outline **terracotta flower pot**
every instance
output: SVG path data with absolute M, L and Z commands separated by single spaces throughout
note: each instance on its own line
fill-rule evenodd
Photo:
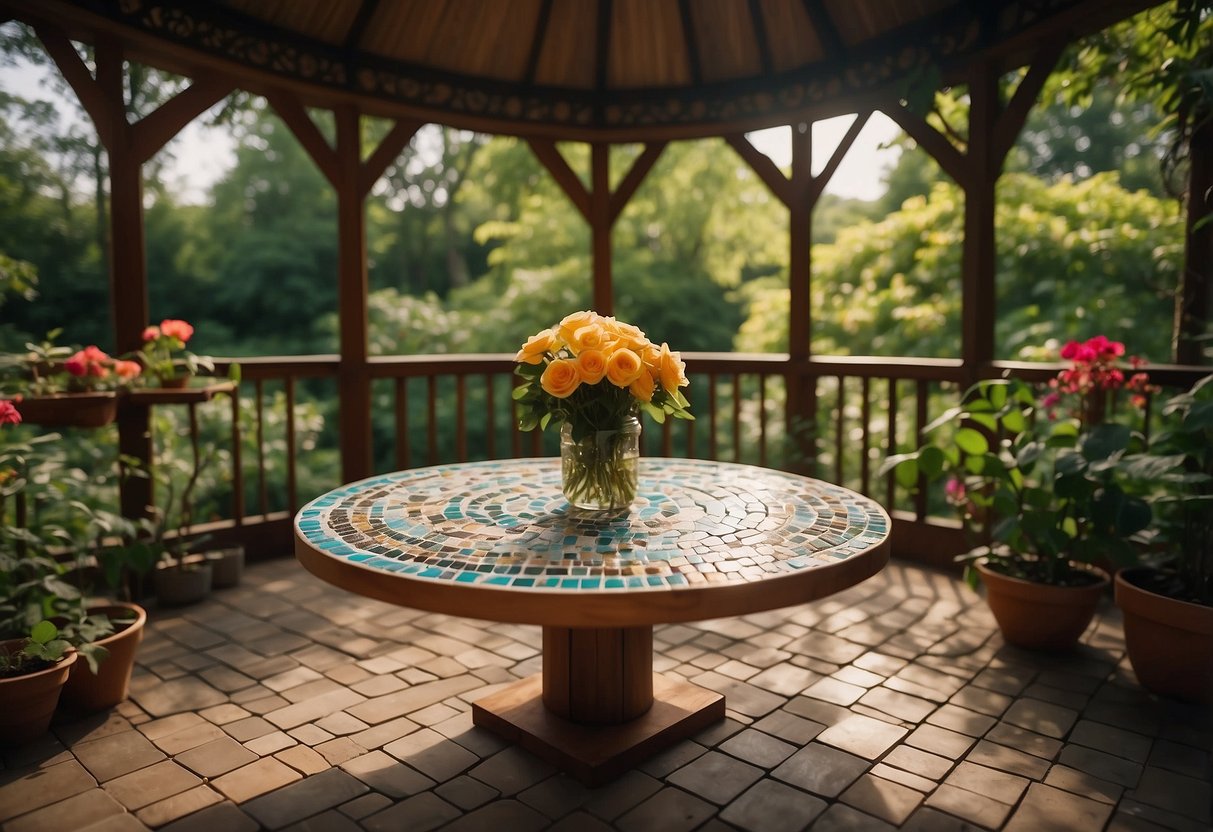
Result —
M 1060 650 L 1073 647 L 1092 620 L 1097 604 L 1109 585 L 1108 574 L 1096 568 L 1077 564 L 1073 565 L 1091 572 L 1098 580 L 1090 584 L 1076 587 L 1060 586 L 1038 583 L 1011 577 L 991 569 L 985 563 L 978 563 L 977 567 L 987 591 L 987 602 L 1007 643 L 1031 649 Z
M 110 391 L 59 394 L 48 396 L 26 397 L 15 405 L 25 422 L 46 427 L 82 427 L 95 428 L 110 424 L 117 417 L 117 395 Z
M 1119 571 L 1115 581 L 1115 599 L 1123 614 L 1123 624 L 1127 652 L 1134 671 L 1142 686 L 1154 693 L 1202 704 L 1213 704 L 1213 607 L 1178 600 L 1146 590 L 1137 584 L 1147 582 L 1151 572 L 1149 568 L 1140 567 Z
M 144 609 L 138 605 L 116 602 L 112 604 L 87 608 L 88 615 L 104 614 L 112 620 L 134 616 L 136 620 L 115 633 L 96 642 L 109 652 L 101 662 L 96 675 L 92 673 L 86 662 L 78 662 L 72 669 L 63 694 L 67 701 L 86 711 L 95 711 L 111 707 L 126 699 L 138 647 L 142 640 L 147 617 Z
M 69 650 L 65 656 L 53 666 L 31 674 L 0 679 L 0 742 L 16 744 L 24 743 L 41 735 L 47 730 L 59 700 L 62 689 L 78 656 L 74 650 Z M 21 647 L 23 639 L 0 642 L 0 650 L 13 653 Z
M 166 606 L 177 606 L 195 603 L 204 599 L 210 592 L 212 581 L 211 563 L 202 558 L 166 568 L 164 564 L 159 565 L 155 573 L 155 592 L 159 603 Z
M 235 546 L 206 552 L 206 557 L 212 567 L 212 589 L 235 587 L 239 584 L 243 573 L 245 558 L 244 546 Z

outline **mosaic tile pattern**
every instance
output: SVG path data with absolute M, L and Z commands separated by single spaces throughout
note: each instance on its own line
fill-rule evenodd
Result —
M 770 469 L 701 460 L 641 459 L 639 493 L 629 512 L 604 513 L 572 509 L 561 494 L 559 462 L 555 458 L 478 462 L 414 469 L 373 478 L 339 488 L 307 504 L 296 518 L 297 533 L 327 555 L 418 579 L 517 589 L 592 592 L 668 590 L 718 583 L 750 581 L 845 560 L 879 545 L 889 535 L 889 518 L 875 501 L 834 485 Z

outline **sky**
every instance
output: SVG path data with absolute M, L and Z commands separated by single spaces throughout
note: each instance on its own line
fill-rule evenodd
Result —
M 234 142 L 225 130 L 208 128 L 196 123 L 186 128 L 169 146 L 176 159 L 164 171 L 182 202 L 204 204 L 208 187 L 234 164 Z M 898 133 L 898 127 L 883 114 L 875 113 L 825 189 L 827 193 L 869 200 L 877 198 L 886 190 L 881 181 L 883 170 L 895 163 L 899 150 L 880 147 Z M 0 88 L 24 98 L 58 101 L 47 81 L 46 70 L 26 64 L 0 67 Z M 855 117 L 842 116 L 818 122 L 813 129 L 813 172 L 817 173 L 827 160 Z M 748 134 L 751 141 L 778 165 L 786 169 L 791 159 L 791 127 L 779 127 Z M 60 112 L 74 112 L 70 107 L 59 107 Z

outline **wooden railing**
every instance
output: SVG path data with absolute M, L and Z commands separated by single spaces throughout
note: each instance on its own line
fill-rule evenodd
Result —
M 956 403 L 970 374 L 958 359 L 832 357 L 793 362 L 784 354 L 759 355 L 691 353 L 686 358 L 695 421 L 669 421 L 659 426 L 646 421 L 642 452 L 647 455 L 701 457 L 793 470 L 851 487 L 881 501 L 895 517 L 894 553 L 943 565 L 967 545 L 956 522 L 932 515 L 927 490 L 905 491 L 890 476 L 876 477 L 884 457 L 920 446 L 924 427 L 942 411 Z M 507 354 L 381 357 L 371 358 L 368 369 L 378 413 L 373 444 L 377 472 L 473 459 L 554 455 L 558 448 L 555 432 L 519 432 L 512 397 L 514 363 Z M 339 485 L 332 425 L 327 428 L 329 475 L 318 483 L 312 461 L 326 452 L 300 447 L 295 415 L 301 406 L 336 396 L 341 364 L 336 356 L 319 356 L 240 359 L 244 377 L 238 396 L 233 397 L 230 416 L 231 468 L 230 517 L 207 528 L 214 535 L 242 540 L 252 549 L 289 550 L 289 521 L 296 509 L 315 494 L 300 488 L 301 470 L 307 472 L 314 491 Z M 979 377 L 1014 376 L 1041 383 L 1056 373 L 1057 365 L 999 362 L 984 368 Z M 1167 388 L 1185 388 L 1208 370 L 1151 366 L 1151 379 Z M 786 412 L 787 391 L 792 383 L 808 391 L 800 413 Z M 269 397 L 280 396 L 284 410 L 276 436 L 269 435 Z M 274 460 L 266 447 L 271 442 L 286 450 L 283 460 Z

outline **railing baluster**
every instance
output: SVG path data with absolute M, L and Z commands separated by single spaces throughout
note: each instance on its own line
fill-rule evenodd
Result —
M 286 376 L 285 381 L 286 415 L 286 450 L 287 490 L 288 510 L 293 514 L 298 505 L 297 496 L 296 439 L 295 416 L 295 376 Z
M 767 466 L 767 430 L 766 407 L 766 386 L 767 376 L 761 372 L 758 376 L 759 392 L 758 396 L 759 418 L 759 465 L 763 467 Z
M 928 411 L 929 383 L 924 379 L 919 379 L 916 384 L 916 427 L 915 432 L 916 440 L 915 447 L 921 447 L 925 437 L 925 428 L 928 422 Z M 916 519 L 920 521 L 925 520 L 928 512 L 927 483 L 925 475 L 920 475 L 917 490 L 914 499 L 914 507 Z
M 870 462 L 869 458 L 871 410 L 870 403 L 870 380 L 868 376 L 864 376 L 861 380 L 861 460 L 860 469 L 861 493 L 870 494 Z
M 231 435 L 232 449 L 231 454 L 233 490 L 232 495 L 233 522 L 238 526 L 243 525 L 245 514 L 244 502 L 245 498 L 244 479 L 242 464 L 242 434 L 240 426 L 240 390 L 238 386 L 231 394 Z
M 489 459 L 496 459 L 495 415 L 495 398 L 494 394 L 495 378 L 491 373 L 484 373 L 484 380 L 486 391 L 486 452 Z
M 264 444 L 264 407 L 263 398 L 264 394 L 263 381 L 259 378 L 255 383 L 256 409 L 256 431 L 255 431 L 257 450 L 258 484 L 258 504 L 260 513 L 264 518 L 268 513 L 268 495 L 266 478 Z
M 732 398 L 732 424 L 733 456 L 734 462 L 741 462 L 742 458 L 741 451 L 741 402 L 742 398 L 741 383 L 741 374 L 736 372 L 733 376 Z
M 839 485 L 843 485 L 844 468 L 843 463 L 843 433 L 845 425 L 844 415 L 845 401 L 845 377 L 840 374 L 837 378 L 835 416 L 835 471 L 834 482 Z
M 710 373 L 709 378 L 709 458 L 715 461 L 718 457 L 718 419 L 717 415 L 718 405 L 717 385 L 719 380 L 716 373 Z
M 428 443 L 427 456 L 427 464 L 432 465 L 437 464 L 437 376 L 430 374 L 427 378 L 427 439 Z
M 458 462 L 467 462 L 466 401 L 466 375 L 460 374 L 455 377 L 456 391 L 456 454 Z
M 898 403 L 897 398 L 897 380 L 891 377 L 888 381 L 888 413 L 886 447 L 886 454 L 890 456 L 898 453 L 897 432 Z M 894 509 L 895 497 L 895 477 L 891 469 L 886 476 L 886 507 L 890 512 Z
M 411 450 L 409 432 L 407 381 L 406 377 L 396 377 L 394 381 L 395 439 L 395 457 L 397 470 L 405 470 L 411 468 Z

